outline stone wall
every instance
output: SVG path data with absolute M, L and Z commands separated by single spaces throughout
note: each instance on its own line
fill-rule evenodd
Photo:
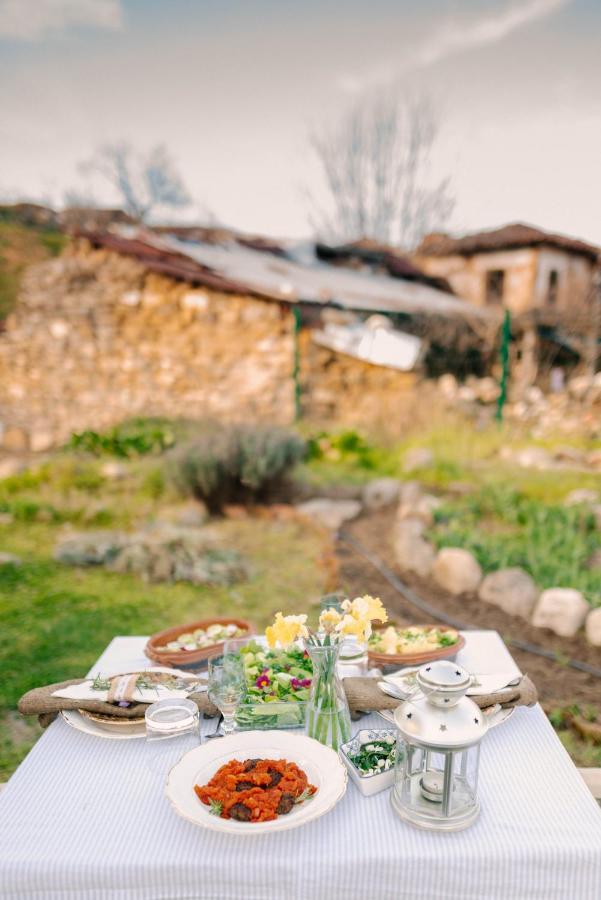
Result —
M 74 431 L 103 429 L 131 416 L 214 417 L 225 420 L 262 420 L 284 424 L 294 420 L 294 320 L 289 306 L 272 301 L 215 292 L 148 272 L 136 259 L 77 242 L 60 258 L 31 267 L 25 272 L 18 306 L 7 322 L 7 331 L 0 335 L 0 447 L 5 451 L 42 451 L 65 441 Z M 331 427 L 338 425 L 382 426 L 389 430 L 400 430 L 412 415 L 417 401 L 414 375 L 371 365 L 317 346 L 311 340 L 311 328 L 303 328 L 300 337 L 302 415 Z
M 293 352 L 292 314 L 277 303 L 205 290 L 149 273 L 135 259 L 80 245 L 62 257 L 30 268 L 25 274 L 19 304 L 0 339 L 0 416 L 5 450 L 41 450 L 66 440 L 74 430 L 99 429 L 135 415 L 162 415 L 194 418 L 209 415 L 227 419 L 257 418 L 283 423 L 293 419 L 294 395 L 291 376 Z
M 334 423 L 360 427 L 368 425 L 392 434 L 401 432 L 414 417 L 421 398 L 434 389 L 425 382 L 420 380 L 418 389 L 418 377 L 415 372 L 404 372 L 368 363 L 325 348 L 313 342 L 309 331 L 302 331 L 300 342 L 301 405 L 304 416 L 329 428 Z

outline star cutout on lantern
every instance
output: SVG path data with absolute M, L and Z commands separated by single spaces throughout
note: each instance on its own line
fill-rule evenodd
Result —
M 456 670 L 455 673 L 456 676 L 461 677 L 461 672 L 458 670 Z
M 412 718 L 412 714 L 413 713 L 409 712 L 406 715 L 407 720 Z
M 441 724 L 440 727 L 440 731 L 445 731 L 447 730 L 447 726 L 445 724 Z
M 479 724 L 479 720 L 478 718 L 474 718 L 474 720 L 475 724 Z

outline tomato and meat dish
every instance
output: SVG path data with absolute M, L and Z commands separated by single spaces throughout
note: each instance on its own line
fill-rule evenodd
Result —
M 223 818 L 252 823 L 274 820 L 280 815 L 288 814 L 295 806 L 313 796 L 318 788 L 309 783 L 306 773 L 294 763 L 286 760 L 262 759 L 248 759 L 243 761 L 233 760 L 220 767 L 207 784 L 202 786 L 195 785 L 194 790 L 201 802 L 210 807 L 210 812 Z

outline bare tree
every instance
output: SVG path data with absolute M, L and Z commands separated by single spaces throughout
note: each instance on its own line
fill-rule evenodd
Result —
M 98 173 L 116 190 L 125 211 L 135 218 L 144 221 L 160 208 L 178 208 L 188 205 L 191 199 L 164 145 L 157 145 L 146 154 L 139 153 L 126 142 L 117 142 L 100 146 L 89 160 L 82 162 L 79 167 L 82 174 Z
M 347 111 L 333 128 L 312 135 L 310 141 L 324 177 L 327 197 L 325 207 L 310 196 L 312 211 L 311 221 L 319 235 L 338 240 L 349 240 L 365 237 L 410 248 L 414 247 L 425 233 L 443 226 L 454 206 L 447 178 L 433 182 L 430 170 L 430 154 L 438 133 L 438 123 L 433 104 L 425 97 L 411 99 L 392 92 L 379 92 L 362 99 Z

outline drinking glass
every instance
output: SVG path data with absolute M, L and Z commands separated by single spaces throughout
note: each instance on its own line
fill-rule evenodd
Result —
M 246 685 L 243 667 L 239 660 L 231 656 L 220 656 L 208 660 L 208 696 L 212 703 L 219 709 L 223 716 L 222 732 L 225 736 L 235 731 L 235 715 L 238 707 L 246 693 Z

